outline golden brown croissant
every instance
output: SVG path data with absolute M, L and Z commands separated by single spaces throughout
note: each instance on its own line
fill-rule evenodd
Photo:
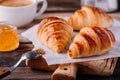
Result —
M 113 22 L 113 19 L 108 15 L 104 12 L 100 10 L 97 8 L 90 6 L 82 6 L 81 10 L 79 10 L 75 11 L 73 15 L 68 19 L 68 23 L 71 24 L 74 30 L 79 30 L 84 27 L 98 26 L 107 28 L 111 26 L 112 26 Z
M 63 19 L 55 17 L 50 17 L 48 18 L 47 18 L 41 21 L 41 22 L 39 26 L 37 34 L 38 36 L 39 41 L 43 43 L 48 47 L 53 50 L 57 52 L 61 52 L 67 45 L 68 43 L 71 39 L 73 35 L 73 28 L 67 23 L 68 22 Z
M 115 38 L 112 32 L 109 30 L 105 28 L 101 27 L 85 27 L 81 29 L 81 30 L 75 37 L 72 44 L 70 46 L 68 52 L 69 57 L 73 58 L 86 57 L 95 55 L 99 55 L 103 54 L 107 51 L 111 49 L 111 48 L 115 42 Z

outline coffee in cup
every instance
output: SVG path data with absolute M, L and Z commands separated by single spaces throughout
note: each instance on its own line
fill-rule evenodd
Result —
M 18 27 L 20 27 L 28 24 L 33 21 L 34 18 L 41 15 L 47 8 L 47 1 L 45 0 L 3 0 L 1 1 L 0 2 L 0 21 L 6 21 L 12 24 L 14 24 Z M 42 3 L 42 7 L 38 9 L 38 4 L 41 3 Z
M 13 7 L 17 7 L 30 5 L 34 3 L 34 0 L 2 0 L 0 3 L 1 6 L 6 6 Z

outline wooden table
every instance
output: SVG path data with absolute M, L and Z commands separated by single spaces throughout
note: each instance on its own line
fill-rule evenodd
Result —
M 45 71 L 39 70 L 33 70 L 28 67 L 25 66 L 25 62 L 23 61 L 19 66 L 18 68 L 13 71 L 10 75 L 4 78 L 4 79 L 8 79 L 13 80 L 13 79 L 20 80 L 50 80 L 50 75 L 51 77 L 52 72 Z M 8 66 L 12 66 L 13 65 L 18 61 L 22 54 L 33 49 L 34 45 L 33 47 L 32 42 L 25 38 L 21 36 L 20 37 L 20 43 L 19 48 L 13 51 L 4 53 L 0 53 L 0 67 Z M 83 75 L 77 74 L 77 80 L 81 80 L 79 79 L 84 80 L 119 80 L 120 78 L 120 60 L 119 58 L 113 75 L 109 77 L 94 76 L 90 75 Z M 42 15 L 38 17 L 32 22 L 29 25 L 18 28 L 19 34 L 23 32 L 34 25 L 39 23 L 40 22 L 42 18 L 52 16 L 69 16 L 72 14 L 70 13 L 60 13 L 62 12 L 58 13 L 52 13 L 48 12 L 50 13 L 45 13 Z M 108 14 L 115 18 L 119 20 L 120 20 L 120 13 L 118 12 L 114 13 L 110 13 Z

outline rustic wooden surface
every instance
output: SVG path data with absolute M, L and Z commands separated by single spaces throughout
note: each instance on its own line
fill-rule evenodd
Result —
M 13 71 L 10 75 L 4 78 L 6 80 L 7 79 L 8 80 L 9 79 L 9 80 L 14 80 L 15 79 L 15 80 L 50 80 L 50 77 L 52 75 L 53 72 L 43 71 L 42 70 L 34 70 L 30 68 L 25 66 L 25 62 L 24 61 L 19 65 L 19 67 Z M 61 5 L 58 3 L 55 4 L 55 3 L 52 3 L 51 5 L 48 5 L 51 6 L 51 8 L 49 6 L 46 12 L 42 15 L 38 17 L 34 21 L 27 25 L 20 28 L 18 28 L 19 34 L 33 26 L 33 25 L 38 24 L 41 21 L 41 19 L 43 19 L 44 17 L 49 17 L 49 16 L 70 16 L 72 12 L 71 11 L 73 11 L 79 8 L 79 4 L 77 3 L 77 4 L 75 3 L 75 4 L 73 4 L 71 3 L 73 0 L 70 0 L 71 2 L 68 3 L 67 5 L 72 7 L 65 7 L 65 8 L 63 7 L 64 4 L 62 4 Z M 19 48 L 13 51 L 10 52 L 2 53 L 0 52 L 0 67 L 4 67 L 4 66 L 11 66 L 14 65 L 17 62 L 23 53 L 24 53 L 33 49 L 34 46 L 32 45 L 32 42 L 27 39 L 24 38 L 25 38 L 20 36 L 20 45 L 19 45 Z M 76 78 L 76 80 L 80 80 L 81 79 L 81 80 L 119 80 L 120 79 L 120 76 L 119 75 L 120 75 L 120 57 L 118 60 L 116 67 L 112 76 L 109 76 L 109 77 L 93 76 L 93 75 L 82 75 L 78 73 Z M 109 15 L 111 15 L 113 17 L 117 19 L 120 20 L 120 12 L 115 12 L 115 13 L 109 13 Z M 52 6 L 52 4 L 57 5 L 57 8 L 54 8 L 55 6 Z M 80 2 L 77 0 L 77 2 Z M 58 1 L 56 0 L 56 2 Z M 59 4 L 58 6 L 57 4 Z M 50 0 L 47 0 L 50 1 Z M 55 0 L 52 1 L 55 1 Z M 61 1 L 64 1 L 64 0 Z M 61 8 L 62 5 L 62 8 Z M 78 5 L 76 6 L 76 5 Z M 76 5 L 75 4 L 76 4 Z M 52 8 L 53 7 L 53 8 Z M 54 12 L 54 13 L 53 12 Z

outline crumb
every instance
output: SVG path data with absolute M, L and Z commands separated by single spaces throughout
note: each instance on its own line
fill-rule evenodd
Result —
M 44 53 L 45 55 L 45 51 L 41 48 L 34 51 L 36 52 L 43 55 Z

